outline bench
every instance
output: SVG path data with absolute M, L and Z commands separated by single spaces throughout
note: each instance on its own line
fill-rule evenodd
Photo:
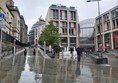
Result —
M 94 55 L 90 54 L 91 59 L 97 64 L 108 64 L 108 59 L 105 57 L 101 57 Z

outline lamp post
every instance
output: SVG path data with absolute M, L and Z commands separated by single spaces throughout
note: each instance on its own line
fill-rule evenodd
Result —
M 100 33 L 99 31 L 100 36 L 101 44 L 100 57 L 103 57 L 102 52 L 102 48 L 103 44 L 102 41 L 102 37 L 101 30 L 102 30 L 100 26 L 100 6 L 99 1 L 102 1 L 100 0 L 87 0 L 87 2 L 91 2 L 96 1 L 98 2 L 98 25 L 100 29 Z

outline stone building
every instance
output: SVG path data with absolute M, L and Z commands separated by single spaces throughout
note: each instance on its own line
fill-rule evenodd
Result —
M 95 33 L 96 37 L 96 50 L 100 50 L 102 48 L 105 52 L 105 50 L 118 49 L 118 5 L 114 7 L 113 8 L 101 14 L 100 17 L 96 17 L 96 26 L 95 31 L 96 29 L 96 35 Z
M 76 9 L 74 8 L 76 7 L 68 7 L 61 5 L 55 5 L 53 4 L 49 7 L 46 18 L 46 23 L 47 23 L 51 20 L 53 21 L 55 28 L 56 26 L 57 32 L 61 35 L 61 39 L 60 46 L 64 46 L 65 48 L 76 47 L 77 47 L 79 43 L 78 42 L 78 32 L 79 34 L 78 25 L 78 14 Z

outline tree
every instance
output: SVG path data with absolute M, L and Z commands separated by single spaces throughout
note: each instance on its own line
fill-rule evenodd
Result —
M 54 25 L 53 26 L 53 21 L 50 21 L 49 23 L 42 32 L 42 33 L 39 38 L 39 44 L 43 45 L 45 40 L 47 46 L 51 45 L 52 47 L 53 44 L 57 44 L 58 45 L 60 41 L 60 37 L 59 32 L 58 34 Z

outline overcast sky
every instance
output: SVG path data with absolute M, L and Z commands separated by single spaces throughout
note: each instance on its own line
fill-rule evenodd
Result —
M 18 6 L 19 9 L 21 14 L 24 16 L 27 26 L 28 24 L 29 30 L 30 30 L 33 24 L 37 21 L 38 21 L 38 19 L 42 14 L 42 18 L 45 19 L 47 12 L 48 9 L 51 4 L 59 4 L 64 5 L 68 7 L 73 6 L 78 10 L 79 21 L 81 21 L 88 18 L 95 18 L 98 14 L 97 6 L 97 2 L 91 2 L 87 3 L 86 0 L 14 0 L 15 5 Z M 100 12 L 102 13 L 112 8 L 117 5 L 118 5 L 118 0 L 104 0 L 100 1 Z

